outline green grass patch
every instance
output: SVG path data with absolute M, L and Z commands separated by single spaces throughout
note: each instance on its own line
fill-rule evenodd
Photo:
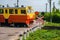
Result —
M 43 26 L 51 26 L 60 27 L 60 23 L 57 23 L 45 22 L 45 25 Z
M 31 35 L 25 40 L 60 40 L 60 30 L 45 30 L 41 29 L 43 30 L 37 30 L 34 32 L 29 34 Z

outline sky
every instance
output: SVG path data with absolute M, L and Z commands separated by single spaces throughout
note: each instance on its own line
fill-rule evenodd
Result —
M 36 11 L 40 11 L 40 12 L 44 11 L 45 13 L 46 9 L 46 3 L 48 3 L 47 8 L 48 12 L 49 10 L 49 4 L 48 0 L 19 0 L 19 6 L 23 5 L 26 6 L 32 6 L 35 12 Z M 14 4 L 18 3 L 16 1 L 18 0 L 0 0 L 0 4 L 4 5 L 5 7 L 8 3 L 10 7 L 14 7 Z M 52 0 L 52 8 L 53 6 L 53 2 L 55 2 L 55 4 L 56 8 L 60 8 L 60 6 L 58 4 L 58 0 Z

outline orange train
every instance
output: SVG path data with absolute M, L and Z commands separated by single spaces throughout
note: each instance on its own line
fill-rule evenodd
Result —
M 33 12 L 33 10 L 31 6 L 23 7 L 24 6 L 20 7 L 0 7 L 0 26 L 4 24 L 5 25 L 9 25 L 10 27 L 13 23 L 14 26 L 19 26 L 24 25 L 22 26 L 27 26 L 34 21 L 32 20 L 35 20 L 36 16 L 37 13 L 38 15 L 38 12 Z

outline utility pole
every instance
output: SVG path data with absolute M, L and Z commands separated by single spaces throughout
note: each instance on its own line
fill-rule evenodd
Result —
M 51 0 L 49 0 L 49 3 L 50 7 L 49 5 L 50 11 L 50 22 L 52 22 L 52 18 L 51 7 Z
M 18 0 L 17 1 L 17 7 L 19 7 L 18 2 L 20 1 Z
M 46 4 L 46 14 L 47 12 L 47 2 Z
M 53 11 L 55 14 L 55 2 L 53 2 Z

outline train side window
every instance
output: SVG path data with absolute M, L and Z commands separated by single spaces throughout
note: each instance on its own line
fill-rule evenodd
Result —
M 12 14 L 13 14 L 13 9 L 9 9 L 9 13 Z
M 21 10 L 22 15 L 23 14 L 26 14 L 26 10 Z
M 2 9 L 0 9 L 0 14 L 4 13 L 4 10 Z
M 16 15 L 18 12 L 18 10 L 16 8 L 15 11 Z
M 5 13 L 8 13 L 7 9 L 6 8 Z

